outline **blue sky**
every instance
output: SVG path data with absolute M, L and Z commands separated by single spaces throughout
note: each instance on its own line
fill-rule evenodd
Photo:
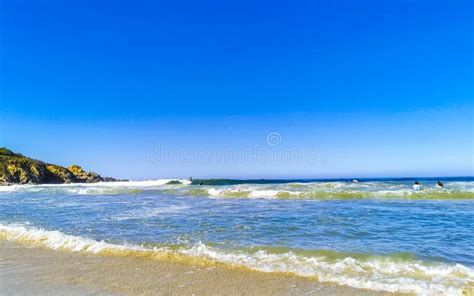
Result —
M 473 4 L 469 1 L 116 1 L 3 1 L 0 11 L 1 54 L 0 89 L 0 145 L 39 159 L 64 165 L 76 163 L 105 175 L 136 179 L 172 177 L 236 177 L 250 178 L 474 175 L 473 27 Z M 233 161 L 219 161 L 220 151 L 232 154 Z M 266 138 L 272 133 L 278 137 L 276 146 L 269 145 Z

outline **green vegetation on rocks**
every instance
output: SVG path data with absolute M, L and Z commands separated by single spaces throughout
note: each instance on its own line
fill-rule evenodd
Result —
M 6 148 L 0 148 L 0 185 L 21 184 L 51 184 L 74 183 L 92 183 L 104 181 L 119 181 L 111 177 L 104 178 L 93 172 L 86 172 L 79 166 L 73 165 L 68 168 L 53 164 L 46 163 L 42 161 L 23 156 L 22 154 L 14 152 Z

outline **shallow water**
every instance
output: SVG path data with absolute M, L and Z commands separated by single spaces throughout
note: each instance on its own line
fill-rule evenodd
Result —
M 248 182 L 226 185 L 212 183 L 203 186 L 187 184 L 165 184 L 170 180 L 95 184 L 13 186 L 0 188 L 0 237 L 54 248 L 105 254 L 122 252 L 128 256 L 166 253 L 241 266 L 268 272 L 288 272 L 316 278 L 320 281 L 376 290 L 425 294 L 460 294 L 473 288 L 474 278 L 474 181 L 467 179 L 451 179 L 444 182 L 446 190 L 434 189 L 434 180 L 424 180 L 425 190 L 417 193 L 411 190 L 412 180 L 369 180 L 353 183 L 344 180 L 319 182 L 309 181 L 252 184 Z

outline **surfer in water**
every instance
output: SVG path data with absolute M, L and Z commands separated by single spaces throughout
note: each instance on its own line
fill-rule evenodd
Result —
M 444 184 L 442 182 L 438 181 L 437 180 L 437 184 L 434 186 L 438 189 L 444 189 Z
M 423 190 L 423 186 L 421 185 L 420 184 L 418 181 L 415 181 L 413 186 L 412 187 L 414 191 L 419 191 Z

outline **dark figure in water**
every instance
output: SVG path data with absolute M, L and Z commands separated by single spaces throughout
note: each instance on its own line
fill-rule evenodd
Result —
M 444 184 L 439 181 L 437 181 L 436 187 L 439 188 L 444 188 Z
M 418 191 L 422 190 L 423 188 L 418 181 L 415 181 L 413 187 L 412 185 L 413 189 L 413 190 Z

